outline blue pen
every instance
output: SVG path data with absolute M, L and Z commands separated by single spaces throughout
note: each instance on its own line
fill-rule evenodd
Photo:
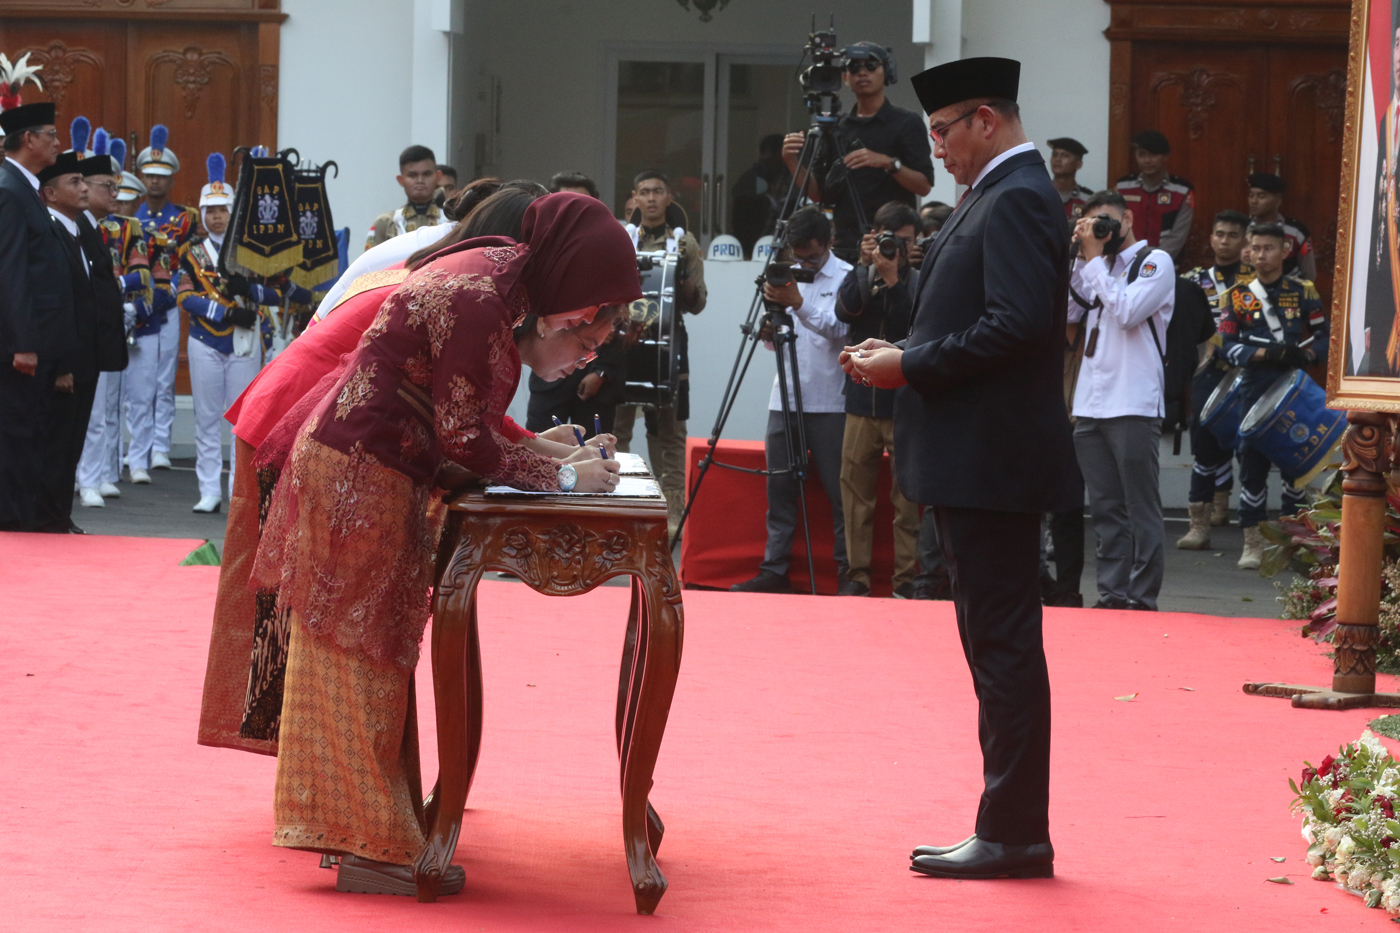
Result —
M 594 416 L 595 430 L 595 435 L 600 435 L 602 434 L 600 417 L 596 412 Z
M 608 459 L 608 455 L 605 447 L 600 445 L 598 449 L 599 449 L 600 453 L 602 459 Z
M 585 446 L 585 438 L 582 429 L 576 425 L 572 425 L 578 442 L 579 447 Z
M 562 426 L 563 422 L 555 415 L 551 415 L 552 420 L 555 426 Z

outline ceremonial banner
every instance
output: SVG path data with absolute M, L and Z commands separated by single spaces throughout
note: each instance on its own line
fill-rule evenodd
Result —
M 226 264 L 227 272 L 250 276 L 271 277 L 288 271 L 303 261 L 304 247 L 293 215 L 295 170 L 289 161 L 279 156 L 259 157 L 245 154 L 241 167 L 229 231 L 235 249 L 222 251 L 221 266 Z
M 335 163 L 327 163 L 315 170 L 296 170 L 294 174 L 294 204 L 298 235 L 303 245 L 302 261 L 290 271 L 289 276 L 294 283 L 312 291 L 339 275 L 339 253 L 325 185 L 325 173 L 328 166 Z

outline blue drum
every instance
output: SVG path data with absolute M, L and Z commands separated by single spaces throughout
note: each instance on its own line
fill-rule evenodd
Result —
M 1238 444 L 1240 424 L 1244 414 L 1240 388 L 1244 373 L 1243 369 L 1236 367 L 1225 374 L 1208 398 L 1200 416 L 1200 423 L 1214 434 L 1226 450 L 1234 450 Z
M 1240 426 L 1240 439 L 1266 455 L 1296 488 L 1302 488 L 1331 463 L 1334 450 L 1340 443 L 1346 428 L 1345 412 L 1326 409 L 1325 391 L 1304 372 L 1296 370 L 1279 377 L 1250 409 Z

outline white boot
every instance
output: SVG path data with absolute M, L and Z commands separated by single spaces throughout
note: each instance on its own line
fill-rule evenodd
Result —
M 121 494 L 120 489 L 114 483 L 102 483 L 98 488 L 98 492 L 104 498 L 120 498 Z
M 203 513 L 215 513 L 219 512 L 221 505 L 221 498 L 217 496 L 202 496 L 198 502 L 191 511 Z
M 82 507 L 98 508 L 105 507 L 105 502 L 98 489 L 87 487 L 83 487 L 79 491 Z
M 1210 515 L 1211 503 L 1205 502 L 1190 502 L 1189 507 L 1190 526 L 1186 535 L 1180 538 L 1176 543 L 1177 549 L 1202 550 L 1210 547 Z
M 151 478 L 147 470 L 134 468 L 130 472 L 131 482 L 134 484 L 151 484 Z
M 171 463 L 167 453 L 159 451 L 153 451 L 151 455 L 151 469 L 171 469 Z
M 1244 530 L 1244 545 L 1241 556 L 1236 566 L 1240 569 L 1252 569 L 1257 570 L 1261 564 L 1266 541 L 1256 525 Z

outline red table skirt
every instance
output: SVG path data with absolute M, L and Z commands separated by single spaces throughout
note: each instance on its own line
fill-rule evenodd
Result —
M 766 492 L 764 476 L 738 472 L 712 465 L 704 479 L 684 530 L 680 574 L 684 585 L 726 589 L 755 575 L 763 558 L 766 535 Z M 834 595 L 837 588 L 837 569 L 832 556 L 832 510 L 819 480 L 809 474 L 805 491 L 819 593 Z M 894 513 L 889 500 L 891 480 L 887 455 L 879 475 L 871 573 L 873 594 L 890 596 L 893 567 L 892 525 Z M 716 449 L 715 461 L 760 470 L 766 466 L 762 441 L 721 441 Z M 795 591 L 810 592 L 805 546 L 800 519 L 794 537 L 790 575 Z M 688 440 L 686 462 L 686 489 L 692 489 L 698 465 L 708 450 L 707 440 L 693 437 Z

